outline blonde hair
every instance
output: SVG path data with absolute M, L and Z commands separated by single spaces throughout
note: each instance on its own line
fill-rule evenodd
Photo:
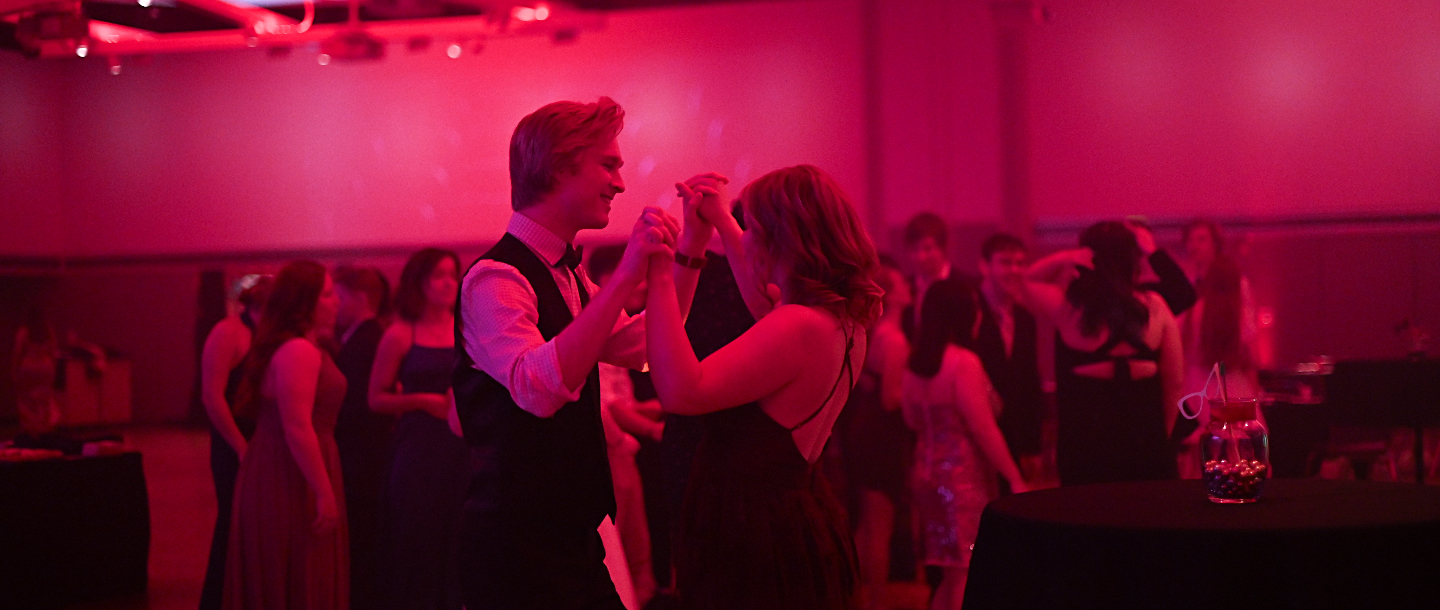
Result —
M 512 201 L 512 210 L 521 210 L 533 205 L 555 188 L 557 172 L 574 169 L 582 152 L 591 147 L 603 145 L 616 138 L 623 128 L 624 110 L 609 97 L 601 97 L 596 103 L 586 104 L 570 101 L 555 102 L 542 107 L 521 120 L 512 135 L 509 152 Z
M 741 206 L 755 223 L 747 229 L 754 231 L 770 260 L 788 265 L 784 288 L 796 304 L 824 307 L 843 319 L 868 327 L 881 314 L 883 292 L 874 279 L 879 269 L 878 255 L 853 206 L 835 181 L 817 167 L 801 165 L 770 172 L 747 185 L 740 195 Z

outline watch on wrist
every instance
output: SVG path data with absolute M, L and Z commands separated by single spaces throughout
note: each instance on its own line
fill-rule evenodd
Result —
M 677 251 L 674 257 L 676 264 L 691 269 L 702 269 L 708 263 L 708 259 L 703 254 L 695 257 L 688 256 Z

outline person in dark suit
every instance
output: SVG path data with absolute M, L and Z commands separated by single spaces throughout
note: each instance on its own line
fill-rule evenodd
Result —
M 1041 430 L 1044 408 L 1037 354 L 1036 318 L 1022 305 L 1024 276 L 1028 261 L 1028 249 L 1020 239 L 1010 234 L 998 233 L 987 238 L 982 245 L 979 267 L 982 277 L 979 287 L 980 318 L 975 350 L 1003 405 L 998 424 L 1012 455 L 1016 457 L 1027 480 L 1032 479 L 1039 473 L 1041 461 Z
M 914 274 L 911 278 L 913 303 L 906 308 L 901 321 L 901 325 L 907 340 L 913 343 L 915 330 L 919 328 L 919 305 L 923 300 L 925 293 L 932 284 L 952 278 L 952 266 L 949 260 L 947 250 L 949 229 L 944 220 L 934 212 L 922 212 L 913 217 L 904 228 L 904 242 L 907 256 L 912 266 Z
M 362 610 L 380 607 L 382 569 L 380 564 L 382 532 L 382 489 L 386 478 L 395 417 L 371 411 L 368 404 L 368 390 L 373 361 L 384 330 L 381 319 L 389 299 L 390 287 L 383 274 L 373 268 L 341 267 L 334 272 L 335 291 L 340 301 L 335 335 L 341 346 L 334 360 L 349 384 L 334 431 L 341 464 L 349 525 L 351 609 Z

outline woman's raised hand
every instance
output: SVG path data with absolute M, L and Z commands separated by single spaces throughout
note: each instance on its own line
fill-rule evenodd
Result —
M 711 172 L 697 175 L 681 183 L 676 184 L 677 194 L 684 199 L 687 228 L 693 222 L 707 226 L 724 227 L 733 222 L 727 206 L 729 200 L 727 192 L 728 178 L 720 174 Z

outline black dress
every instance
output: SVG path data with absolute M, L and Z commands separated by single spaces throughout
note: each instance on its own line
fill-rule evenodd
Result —
M 1127 481 L 1176 479 L 1178 475 L 1174 451 L 1167 439 L 1160 374 L 1144 379 L 1131 379 L 1128 361 L 1147 360 L 1159 363 L 1159 353 L 1139 339 L 1112 334 L 1112 338 L 1094 352 L 1079 351 L 1067 346 L 1057 333 L 1056 344 L 1057 410 L 1058 421 L 1057 466 L 1062 485 Z M 1115 379 L 1100 379 L 1074 374 L 1074 367 L 1106 361 L 1115 362 Z M 1131 345 L 1136 353 L 1120 357 L 1108 355 L 1121 341 Z
M 459 525 L 468 479 L 469 448 L 449 430 L 447 423 L 423 411 L 410 411 L 401 416 L 397 425 L 393 458 L 386 490 L 389 532 L 389 563 L 386 567 L 391 579 L 391 609 L 459 610 L 462 605 L 458 568 Z M 397 377 L 406 393 L 445 393 L 449 391 L 456 350 L 451 347 L 430 347 L 414 345 L 403 359 Z
M 906 424 L 901 409 L 885 410 L 881 400 L 881 377 L 874 372 L 861 370 L 859 381 L 851 393 L 837 426 L 841 435 L 840 441 L 846 482 L 854 488 L 877 491 L 885 495 L 896 506 L 903 505 L 909 492 L 907 478 L 914 451 L 915 435 Z
M 210 428 L 210 464 L 217 502 L 217 514 L 199 606 L 200 610 L 218 610 L 221 606 L 234 493 L 240 462 L 240 457 L 211 423 Z M 233 413 L 237 392 L 245 371 L 245 359 L 228 373 L 224 396 Z M 247 441 L 255 434 L 256 418 L 235 416 L 235 423 Z M 253 333 L 256 326 L 247 313 L 241 313 L 240 321 Z
M 833 494 L 819 464 L 810 464 L 795 446 L 791 431 L 811 423 L 830 401 L 829 396 L 814 413 L 792 428 L 786 428 L 767 415 L 757 402 L 705 415 L 705 436 L 698 448 L 689 479 L 679 530 L 680 541 L 676 558 L 677 591 L 682 607 L 691 610 L 834 610 L 854 608 L 858 581 L 857 559 L 843 507 Z M 850 341 L 847 346 L 840 380 L 854 378 L 850 362 Z
M 383 492 L 387 478 L 396 417 L 370 410 L 368 399 L 369 382 L 376 352 L 384 331 L 378 321 L 371 319 L 363 322 L 354 329 L 333 360 L 347 380 L 347 389 L 334 432 L 343 476 L 349 529 L 351 610 L 382 608 L 382 552 L 384 536 L 383 517 Z

